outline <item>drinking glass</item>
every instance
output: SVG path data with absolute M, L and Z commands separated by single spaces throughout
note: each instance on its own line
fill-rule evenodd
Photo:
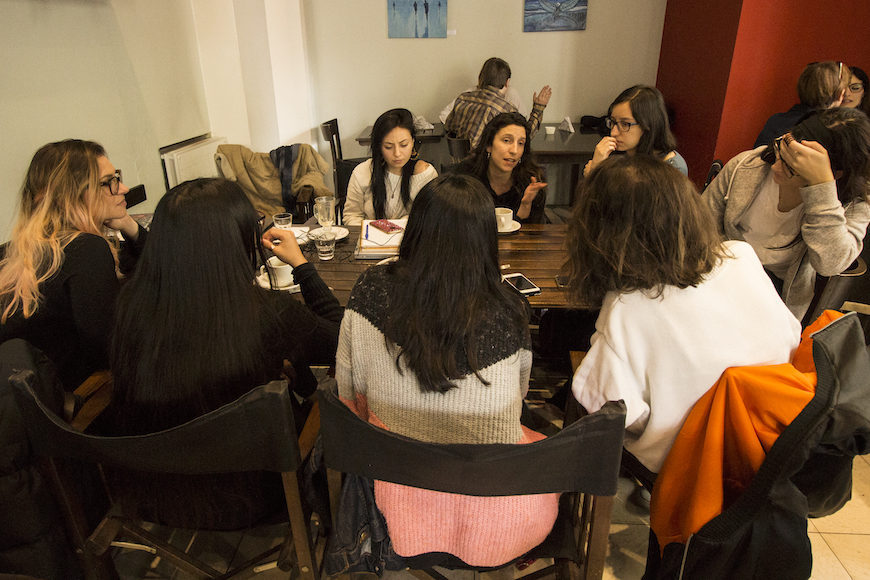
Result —
M 314 214 L 319 224 L 328 231 L 331 231 L 331 227 L 335 222 L 335 198 L 328 196 L 323 196 L 315 198 Z
M 293 215 L 290 213 L 279 213 L 273 215 L 273 221 L 274 227 L 284 230 L 292 230 L 292 221 Z

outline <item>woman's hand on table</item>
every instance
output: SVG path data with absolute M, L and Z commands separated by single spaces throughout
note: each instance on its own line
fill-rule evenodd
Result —
M 529 217 L 533 201 L 535 200 L 541 189 L 547 186 L 547 182 L 540 182 L 533 176 L 530 183 L 525 190 L 521 202 L 520 206 L 517 211 L 517 217 L 521 219 L 525 219 Z
M 783 140 L 780 150 L 780 155 L 794 173 L 807 181 L 807 185 L 817 185 L 823 183 L 831 182 L 835 180 L 828 153 L 822 145 L 815 141 L 797 141 L 789 134 Z
M 594 151 L 592 160 L 589 161 L 584 168 L 584 177 L 603 161 L 606 159 L 616 150 L 617 146 L 616 140 L 612 137 L 603 137 L 596 146 Z
M 262 243 L 264 247 L 270 250 L 280 259 L 294 268 L 308 262 L 298 244 L 295 233 L 290 230 L 283 230 L 275 228 L 270 228 L 264 232 L 262 239 Z

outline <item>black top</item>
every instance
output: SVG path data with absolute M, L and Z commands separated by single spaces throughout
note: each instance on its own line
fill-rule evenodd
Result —
M 470 175 L 478 178 L 491 194 L 495 207 L 502 207 L 511 209 L 514 213 L 514 218 L 521 223 L 543 223 L 546 200 L 546 188 L 541 190 L 533 201 L 529 216 L 524 219 L 517 218 L 516 214 L 520 206 L 525 190 L 531 182 L 530 178 L 522 180 L 516 180 L 511 189 L 500 195 L 493 190 L 486 175 L 478 175 L 470 162 L 466 160 L 455 167 L 454 172 L 461 174 Z
M 802 117 L 813 110 L 813 108 L 802 104 L 796 104 L 786 112 L 774 114 L 769 118 L 761 132 L 758 136 L 753 147 L 756 148 L 762 145 L 769 145 L 777 138 L 788 132 L 791 128 L 795 126 Z
M 0 342 L 13 338 L 25 339 L 48 355 L 58 369 L 58 374 L 66 390 L 73 390 L 94 371 L 108 368 L 108 346 L 113 320 L 115 303 L 120 287 L 113 258 L 107 240 L 97 235 L 82 233 L 71 241 L 63 250 L 63 262 L 59 270 L 38 288 L 42 295 L 35 313 L 29 318 L 24 318 L 20 310 L 10 317 L 0 328 Z M 122 242 L 119 258 L 122 272 L 127 273 L 132 269 L 145 243 L 146 231 L 140 226 L 137 242 Z

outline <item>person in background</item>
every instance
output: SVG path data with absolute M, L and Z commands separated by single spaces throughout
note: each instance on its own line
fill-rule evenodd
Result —
M 529 110 L 516 88 L 508 82 L 505 89 L 504 99 L 516 108 L 517 111 L 527 117 Z M 442 123 L 446 123 L 446 121 L 455 106 L 456 98 L 454 98 L 439 112 L 439 119 Z M 466 89 L 463 93 L 471 92 L 477 90 L 478 86 L 473 86 Z
M 448 174 L 433 180 L 421 191 L 411 211 L 396 262 L 367 269 L 353 289 L 342 325 L 336 361 L 336 377 L 340 398 L 363 419 L 401 435 L 428 442 L 469 444 L 533 442 L 544 437 L 520 425 L 521 409 L 528 385 L 532 361 L 527 309 L 520 297 L 501 282 L 496 223 L 491 198 L 479 181 L 469 176 Z M 517 558 L 542 541 L 550 532 L 558 511 L 558 494 L 484 498 L 442 493 L 374 481 L 375 502 L 385 518 L 396 553 L 405 557 L 434 552 L 448 553 L 473 566 L 497 566 Z
M 506 207 L 512 209 L 517 220 L 527 223 L 543 223 L 546 198 L 546 184 L 543 179 L 543 171 L 534 161 L 531 149 L 528 124 L 523 116 L 515 112 L 499 114 L 487 123 L 477 147 L 472 150 L 471 154 L 456 167 L 455 172 L 475 176 L 486 186 L 496 207 Z
M 358 165 L 351 174 L 344 210 L 344 221 L 346 225 L 360 225 L 363 219 L 395 219 L 407 216 L 414 198 L 423 186 L 437 176 L 435 168 L 425 161 L 416 159 L 416 132 L 410 110 L 398 108 L 387 111 L 378 117 L 372 128 L 372 158 Z
M 702 395 L 710 389 L 725 369 L 732 366 L 787 363 L 799 342 L 800 324 L 780 300 L 751 247 L 744 242 L 722 242 L 711 216 L 690 180 L 652 156 L 619 156 L 603 161 L 580 183 L 568 233 L 569 288 L 579 305 L 601 308 L 589 350 L 572 379 L 574 398 L 591 413 L 608 401 L 623 399 L 626 405 L 626 447 L 651 474 L 658 472 L 687 414 Z
M 845 92 L 842 107 L 857 108 L 866 114 L 870 114 L 870 99 L 867 98 L 867 89 L 870 82 L 866 73 L 863 69 L 856 67 L 850 67 L 851 77 Z
M 205 178 L 185 182 L 168 191 L 156 207 L 150 238 L 134 274 L 119 296 L 111 357 L 115 391 L 99 430 L 109 435 L 138 435 L 175 427 L 233 401 L 255 387 L 286 376 L 293 391 L 302 398 L 312 395 L 318 385 L 308 365 L 333 363 L 342 313 L 340 304 L 299 249 L 293 232 L 271 228 L 261 238 L 257 211 L 237 184 L 223 179 Z M 251 525 L 261 518 L 285 510 L 279 475 L 254 473 L 189 476 L 114 472 L 115 489 L 124 490 L 124 499 L 144 517 L 172 526 L 195 527 L 201 524 L 217 529 L 235 529 Z M 288 293 L 261 288 L 253 283 L 263 244 L 293 268 L 293 279 L 301 288 L 304 304 Z M 305 423 L 303 408 L 295 408 L 297 430 Z
M 686 161 L 676 150 L 676 141 L 671 131 L 663 96 L 659 90 L 654 87 L 643 85 L 636 85 L 621 92 L 610 105 L 604 125 L 610 130 L 610 136 L 602 138 L 594 150 L 593 157 L 584 168 L 584 176 L 615 152 L 631 155 L 638 153 L 656 156 L 686 175 L 688 171 Z
M 453 109 L 445 121 L 445 130 L 456 137 L 469 140 L 473 149 L 478 146 L 485 126 L 495 116 L 501 113 L 518 112 L 517 107 L 505 98 L 511 73 L 508 63 L 499 58 L 494 57 L 486 60 L 480 72 L 477 89 L 460 94 L 455 100 Z M 549 85 L 545 85 L 539 93 L 533 93 L 533 107 L 529 117 L 529 137 L 534 136 L 541 123 L 544 109 L 549 102 L 552 92 Z
M 870 175 L 870 119 L 859 110 L 839 107 L 818 112 L 791 129 L 789 133 L 769 145 L 739 154 L 728 162 L 702 195 L 713 214 L 719 231 L 728 239 L 745 240 L 753 247 L 785 302 L 799 319 L 805 315 L 813 298 L 816 273 L 830 277 L 846 270 L 861 252 L 870 216 L 867 200 Z
M 842 62 L 824 61 L 809 64 L 802 72 L 798 80 L 797 87 L 799 102 L 786 112 L 774 114 L 767 121 L 755 141 L 753 148 L 768 145 L 784 134 L 810 112 L 840 106 L 849 83 L 850 71 Z
M 92 141 L 71 139 L 44 145 L 34 155 L 22 186 L 17 219 L 0 265 L 0 342 L 13 338 L 25 339 L 46 354 L 56 366 L 65 389 L 72 391 L 94 371 L 108 368 L 108 348 L 115 303 L 119 288 L 119 270 L 127 272 L 132 269 L 145 240 L 145 231 L 127 214 L 125 196 L 128 190 L 122 181 L 121 172 L 111 164 L 103 147 Z M 120 231 L 124 237 L 119 253 L 105 235 L 108 228 Z

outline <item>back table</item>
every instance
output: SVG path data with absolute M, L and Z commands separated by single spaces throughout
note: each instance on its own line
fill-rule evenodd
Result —
M 565 247 L 566 226 L 562 224 L 524 224 L 518 232 L 499 236 L 500 264 L 510 266 L 503 269 L 503 273 L 521 272 L 543 290 L 541 294 L 527 297 L 532 308 L 568 308 L 567 292 L 556 285 L 555 277 L 560 273 L 567 258 Z M 357 260 L 352 256 L 360 231 L 360 226 L 347 226 L 350 233 L 346 240 L 337 243 L 334 260 L 320 262 L 316 252 L 310 244 L 305 249 L 306 258 L 314 264 L 323 279 L 333 290 L 341 304 L 346 304 L 352 288 L 360 275 L 379 260 Z

